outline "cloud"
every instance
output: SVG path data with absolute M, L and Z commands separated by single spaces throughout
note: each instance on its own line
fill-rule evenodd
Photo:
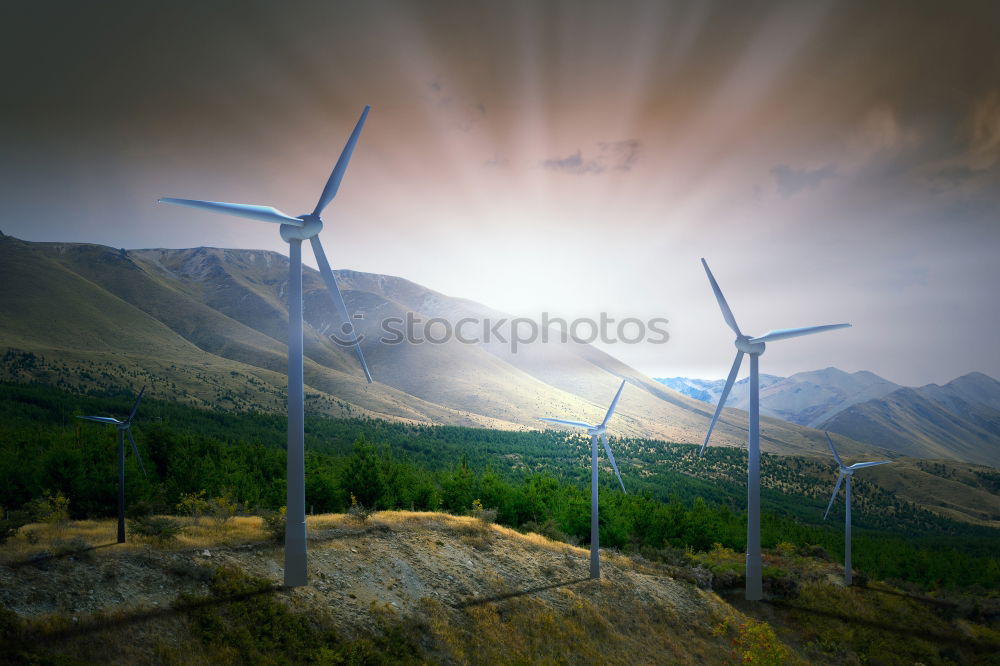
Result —
M 778 189 L 784 196 L 792 196 L 806 189 L 814 189 L 818 187 L 826 180 L 833 178 L 837 175 L 836 167 L 829 165 L 815 169 L 798 169 L 785 165 L 778 165 L 770 170 L 776 181 Z
M 580 150 L 577 150 L 577 152 L 566 157 L 547 159 L 542 162 L 543 167 L 550 170 L 574 174 L 601 173 L 604 169 L 596 160 L 590 159 L 585 161 Z
M 1000 91 L 994 91 L 985 98 L 979 101 L 973 108 L 971 123 L 971 133 L 968 157 L 968 168 L 978 171 L 990 169 L 1000 161 Z
M 437 80 L 426 83 L 433 106 L 444 113 L 453 128 L 468 132 L 479 122 L 485 118 L 487 113 L 487 107 L 483 102 L 467 95 L 461 95 L 457 96 L 449 91 L 444 84 Z
M 611 168 L 615 170 L 628 171 L 633 167 L 638 160 L 639 148 L 640 148 L 638 140 L 632 139 L 608 143 L 599 143 L 600 151 L 599 162 L 606 158 L 611 164 Z
M 994 91 L 976 101 L 967 113 L 963 131 L 914 169 L 915 181 L 920 185 L 935 193 L 951 190 L 960 190 L 967 194 L 982 193 L 989 197 L 998 185 L 1000 172 L 996 167 L 1000 164 L 1000 91 Z
M 491 168 L 507 168 L 509 165 L 509 159 L 502 157 L 495 153 L 494 156 L 488 160 L 484 161 L 484 166 Z
M 596 155 L 585 158 L 580 149 L 574 153 L 565 157 L 552 158 L 544 160 L 541 164 L 543 168 L 559 172 L 579 175 L 586 174 L 600 174 L 609 171 L 630 171 L 638 161 L 640 149 L 640 142 L 634 138 L 611 142 L 601 142 L 597 144 L 598 149 Z
M 879 105 L 868 110 L 857 127 L 852 133 L 848 140 L 849 147 L 853 155 L 863 160 L 870 158 L 874 155 L 887 153 L 911 146 L 918 142 L 918 136 L 914 130 L 903 128 L 894 109 L 886 105 Z

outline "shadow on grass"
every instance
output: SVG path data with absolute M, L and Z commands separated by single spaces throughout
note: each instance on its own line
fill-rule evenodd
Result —
M 45 551 L 41 551 L 21 560 L 6 563 L 3 565 L 13 569 L 21 568 L 28 565 L 43 566 L 50 562 L 69 557 L 73 557 L 88 552 L 113 546 L 118 545 L 117 541 L 112 543 L 103 544 L 81 548 L 76 548 L 61 550 L 60 552 L 52 553 Z
M 794 612 L 841 621 L 846 624 L 854 625 L 932 642 L 938 644 L 946 644 L 958 647 L 970 647 L 979 652 L 993 653 L 1000 649 L 1000 641 L 995 641 L 976 639 L 958 633 L 946 634 L 926 630 L 909 629 L 894 624 L 856 617 L 842 612 L 812 608 L 799 605 L 792 600 L 779 600 L 775 599 L 752 603 L 762 603 L 787 612 Z
M 460 609 L 473 606 L 502 601 L 508 599 L 532 594 L 550 589 L 572 585 L 589 581 L 593 579 L 587 577 L 577 579 L 549 584 L 547 585 L 485 597 L 481 597 L 470 599 L 452 604 L 452 607 Z
M 872 593 L 896 596 L 911 599 L 926 604 L 942 608 L 957 608 L 958 604 L 954 602 L 900 591 L 874 588 L 867 585 L 858 585 L 862 588 Z
M 112 615 L 99 615 L 85 619 L 74 625 L 51 628 L 26 628 L 20 637 L 21 648 L 41 644 L 46 641 L 60 641 L 70 639 L 87 634 L 112 629 L 117 629 L 155 620 L 182 615 L 199 609 L 236 603 L 264 595 L 269 595 L 285 589 L 282 585 L 270 585 L 259 589 L 223 596 L 216 596 L 191 600 L 177 600 L 168 607 L 136 610 Z

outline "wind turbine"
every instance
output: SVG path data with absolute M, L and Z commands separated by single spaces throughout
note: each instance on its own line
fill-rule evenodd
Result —
M 699 455 L 703 453 L 737 376 L 744 354 L 750 354 L 748 474 L 748 508 L 746 574 L 746 600 L 758 600 L 762 599 L 762 569 L 760 545 L 760 495 L 759 474 L 760 470 L 759 383 L 758 367 L 760 355 L 765 352 L 764 343 L 852 326 L 846 323 L 774 330 L 758 337 L 749 336 L 742 333 L 717 283 L 704 258 L 702 262 L 725 321 L 736 335 L 735 345 L 738 351 L 722 392 Z
M 309 240 L 321 274 L 334 305 L 343 322 L 342 331 L 353 346 L 368 383 L 373 382 L 344 301 L 328 262 L 318 235 L 323 227 L 322 212 L 336 195 L 370 109 L 366 104 L 335 166 L 313 211 L 294 218 L 271 207 L 162 197 L 158 202 L 176 204 L 263 221 L 280 224 L 280 235 L 289 245 L 289 280 L 288 301 L 289 323 L 288 350 L 288 418 L 287 463 L 287 500 L 284 584 L 288 587 L 307 585 L 307 543 L 305 516 L 304 448 L 303 328 L 302 305 L 302 241 Z
M 543 421 L 563 424 L 585 429 L 591 437 L 592 469 L 591 481 L 592 491 L 590 575 L 592 580 L 600 578 L 599 544 L 598 503 L 598 455 L 597 442 L 600 437 L 605 452 L 609 459 L 622 488 L 623 492 L 627 492 L 622 481 L 617 465 L 606 436 L 606 427 L 614 412 L 626 382 L 623 380 L 602 422 L 594 425 L 583 422 L 564 420 L 552 418 L 539 418 Z
M 854 471 L 858 469 L 875 466 L 892 462 L 887 460 L 855 463 L 849 466 L 845 466 L 835 449 L 831 438 L 828 433 L 824 432 L 826 436 L 832 453 L 839 467 L 840 472 L 831 498 L 824 516 L 825 521 L 842 484 L 846 477 L 845 496 L 846 507 L 845 522 L 845 571 L 844 575 L 845 585 L 852 585 L 851 544 L 851 482 Z
M 125 543 L 125 455 L 124 438 L 126 434 L 130 440 L 133 450 L 144 476 L 148 478 L 138 450 L 131 431 L 131 425 L 141 402 L 145 387 L 143 387 L 139 393 L 128 417 L 123 422 L 112 417 L 92 416 L 78 416 L 79 419 L 114 425 L 118 434 L 118 461 L 119 465 L 118 478 L 118 510 L 117 543 Z

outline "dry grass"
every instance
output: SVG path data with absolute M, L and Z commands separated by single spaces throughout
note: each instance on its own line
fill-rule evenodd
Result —
M 42 552 L 51 552 L 68 541 L 80 541 L 92 546 L 98 546 L 116 543 L 116 520 L 111 520 L 93 520 L 71 521 L 64 524 L 54 523 L 31 523 L 22 527 L 17 534 L 0 547 L 0 562 L 6 563 L 23 560 Z
M 116 544 L 117 534 L 117 519 L 71 521 L 63 525 L 56 524 L 34 523 L 26 525 L 0 548 L 0 562 L 6 563 L 24 560 L 40 553 L 52 552 L 71 542 L 92 547 L 115 545 L 118 550 L 142 550 L 149 544 L 148 540 L 133 537 L 126 532 L 126 544 Z M 159 550 L 183 550 L 237 545 L 267 540 L 260 516 L 233 517 L 222 524 L 210 519 L 203 519 L 197 523 L 188 518 L 176 518 L 183 526 L 181 533 L 174 539 L 156 545 Z

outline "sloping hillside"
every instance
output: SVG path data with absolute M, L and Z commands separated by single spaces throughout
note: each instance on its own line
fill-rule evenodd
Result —
M 279 411 L 284 406 L 287 257 L 271 252 L 206 248 L 183 250 L 120 250 L 95 245 L 24 242 L 7 236 L 0 238 L 0 308 L 12 314 L 0 321 L 0 349 L 15 349 L 2 370 L 4 379 L 45 381 L 75 388 L 151 385 L 149 393 L 227 409 Z M 629 381 L 615 421 L 616 433 L 693 443 L 702 439 L 712 408 L 667 388 L 591 346 L 570 341 L 529 342 L 512 349 L 509 323 L 498 328 L 503 339 L 467 345 L 457 340 L 393 344 L 384 341 L 387 318 L 456 321 L 466 318 L 496 321 L 505 316 L 469 301 L 448 297 L 399 278 L 346 271 L 338 272 L 349 310 L 364 318 L 356 320 L 376 383 L 367 385 L 352 354 L 329 339 L 340 325 L 317 272 L 307 268 L 304 275 L 306 334 L 305 380 L 309 408 L 328 413 L 511 429 L 538 428 L 540 415 L 599 421 L 621 378 Z M 766 419 L 765 451 L 823 454 L 822 434 L 775 419 Z M 746 436 L 746 414 L 727 410 L 717 428 L 716 444 L 742 446 Z M 848 450 L 867 449 L 849 441 Z M 25 360 L 24 352 L 43 358 Z M 418 339 L 428 332 L 418 327 Z
M 744 603 L 738 584 L 743 555 L 722 548 L 701 555 L 684 565 L 668 565 L 603 552 L 602 580 L 588 580 L 587 551 L 532 534 L 524 534 L 469 518 L 427 513 L 378 513 L 364 524 L 339 515 L 310 517 L 310 585 L 293 589 L 280 588 L 281 548 L 267 538 L 254 517 L 189 525 L 174 543 L 111 545 L 111 521 L 76 523 L 60 527 L 28 526 L 36 534 L 34 546 L 19 535 L 0 550 L 0 657 L 7 663 L 193 664 L 278 662 L 303 663 L 585 664 L 872 663 L 891 658 L 909 663 L 981 663 L 1000 648 L 997 605 L 985 599 L 960 603 L 906 592 L 877 582 L 849 589 L 842 587 L 839 567 L 819 552 L 807 557 L 787 544 L 765 555 L 769 575 L 765 602 Z
M 49 560 L 28 557 L 12 561 L 11 553 L 1 551 L 0 586 L 3 605 L 22 617 L 36 620 L 31 629 L 47 638 L 42 653 L 70 655 L 99 663 L 232 662 L 245 647 L 219 644 L 199 631 L 198 621 L 210 622 L 219 639 L 232 632 L 224 616 L 200 612 L 203 603 L 225 612 L 254 614 L 239 602 L 268 605 L 271 617 L 259 619 L 264 625 L 285 608 L 321 626 L 336 627 L 339 638 L 329 645 L 332 652 L 345 643 L 368 639 L 390 651 L 381 635 L 389 632 L 413 660 L 449 663 L 506 663 L 549 658 L 555 663 L 720 663 L 729 651 L 726 638 L 711 631 L 729 618 L 742 618 L 714 594 L 668 577 L 665 570 L 607 554 L 601 582 L 588 581 L 588 551 L 465 518 L 434 514 L 379 514 L 363 526 L 340 515 L 310 518 L 310 586 L 284 590 L 269 581 L 281 581 L 281 547 L 263 540 L 251 518 L 222 527 L 193 528 L 177 545 L 168 547 L 116 546 Z M 269 659 L 293 656 L 275 639 Z M 128 639 L 114 636 L 114 626 L 128 626 Z M 216 567 L 223 567 L 225 586 L 212 576 Z M 259 625 L 253 629 L 266 634 L 277 628 Z M 317 646 L 302 646 L 301 660 Z
M 1000 399 L 1000 383 L 978 372 L 959 378 L 943 386 L 931 385 L 916 389 L 905 388 L 893 392 L 883 398 L 858 404 L 838 414 L 823 425 L 825 429 L 909 456 L 924 458 L 943 458 L 1000 467 L 1000 409 L 996 406 Z

